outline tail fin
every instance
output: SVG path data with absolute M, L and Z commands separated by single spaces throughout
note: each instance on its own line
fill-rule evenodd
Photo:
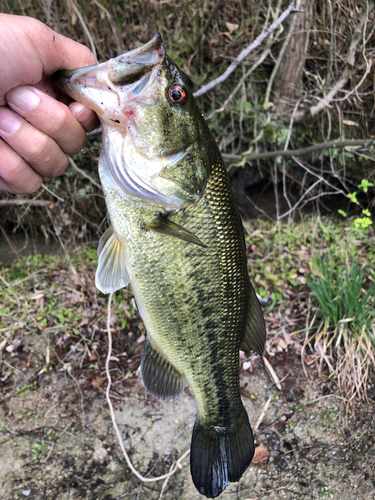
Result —
M 214 427 L 208 427 L 201 425 L 197 417 L 193 431 L 191 446 L 191 473 L 194 484 L 199 492 L 209 498 L 216 498 L 227 487 L 229 483 L 239 481 L 244 472 L 251 463 L 254 453 L 254 440 L 246 411 L 243 407 L 243 417 L 237 425 L 232 427 L 229 432 L 222 428 Z

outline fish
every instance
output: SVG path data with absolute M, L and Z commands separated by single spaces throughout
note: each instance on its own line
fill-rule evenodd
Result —
M 99 163 L 99 173 L 111 225 L 101 237 L 98 248 L 96 287 L 106 295 L 130 284 L 147 333 L 140 369 L 142 383 L 149 394 L 162 401 L 175 401 L 189 384 L 197 403 L 197 414 L 191 439 L 190 469 L 193 482 L 200 494 L 214 499 L 232 482 L 238 482 L 251 462 L 254 454 L 254 439 L 248 416 L 241 399 L 239 377 L 239 350 L 263 352 L 266 335 L 263 313 L 249 277 L 243 228 L 220 151 L 189 87 L 189 79 L 168 56 L 161 36 L 158 32 L 147 44 L 94 66 L 57 72 L 52 79 L 57 88 L 95 111 L 101 121 L 103 146 Z

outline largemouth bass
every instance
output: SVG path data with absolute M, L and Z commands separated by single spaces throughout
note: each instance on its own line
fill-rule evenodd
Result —
M 253 459 L 254 441 L 247 414 L 240 397 L 239 374 L 239 350 L 254 350 L 261 354 L 265 344 L 265 327 L 262 311 L 249 279 L 242 225 L 221 155 L 188 85 L 186 76 L 166 54 L 161 37 L 157 35 L 145 45 L 99 65 L 56 73 L 54 80 L 59 89 L 97 112 L 103 127 L 103 148 L 99 164 L 99 171 L 111 224 L 100 240 L 96 285 L 104 293 L 114 292 L 130 283 L 148 335 L 141 363 L 141 376 L 145 389 L 156 398 L 169 401 L 177 399 L 188 382 L 196 398 L 198 410 L 191 443 L 191 476 L 198 491 L 210 499 L 218 496 L 230 482 L 238 481 Z

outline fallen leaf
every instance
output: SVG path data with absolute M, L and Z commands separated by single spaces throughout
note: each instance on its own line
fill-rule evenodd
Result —
M 270 454 L 267 448 L 261 443 L 260 445 L 255 448 L 254 456 L 253 459 L 252 464 L 255 465 L 259 466 L 263 466 L 267 465 L 269 460 Z
M 36 292 L 30 295 L 29 298 L 32 300 L 37 300 L 43 298 L 45 294 L 43 293 L 45 292 L 38 291 L 40 292 Z
M 237 24 L 232 23 L 228 22 L 226 22 L 226 27 L 227 25 L 230 34 L 232 34 L 232 32 L 236 31 L 239 27 L 239 25 Z
M 95 388 L 99 388 L 107 381 L 107 377 L 101 377 L 97 379 L 96 378 L 93 382 L 92 380 L 92 384 Z
M 146 338 L 144 334 L 143 334 L 135 341 L 139 344 L 140 344 L 145 341 Z

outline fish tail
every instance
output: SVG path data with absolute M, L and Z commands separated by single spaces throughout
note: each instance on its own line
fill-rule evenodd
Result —
M 208 427 L 201 424 L 198 417 L 194 425 L 191 447 L 191 459 L 190 457 L 192 479 L 197 490 L 208 498 L 216 498 L 227 487 L 230 482 L 237 482 L 250 464 L 253 458 L 254 452 L 254 444 L 253 435 L 246 411 L 243 406 L 243 413 L 237 424 L 232 426 L 229 431 L 224 428 L 216 427 Z

